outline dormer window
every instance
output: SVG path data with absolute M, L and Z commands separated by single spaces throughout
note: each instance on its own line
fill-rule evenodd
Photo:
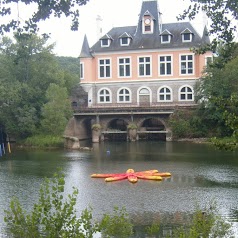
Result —
M 192 42 L 193 37 L 193 33 L 188 29 L 184 30 L 181 34 L 182 36 L 182 42 Z
M 108 47 L 109 45 L 109 39 L 101 39 L 101 46 L 104 47 Z
M 112 39 L 110 35 L 107 34 L 100 39 L 101 43 L 101 47 L 109 47 L 111 43 Z
M 161 43 L 163 44 L 170 43 L 172 34 L 167 30 L 163 31 L 160 35 L 161 37 Z
M 192 40 L 192 34 L 190 33 L 185 33 L 181 36 L 183 37 L 183 42 L 191 42 Z
M 121 46 L 128 46 L 129 44 L 129 40 L 131 39 L 127 37 L 123 37 L 119 40 L 121 41 Z
M 132 38 L 131 35 L 126 32 L 125 32 L 120 36 L 119 37 L 120 41 L 120 45 L 123 46 L 128 46 L 130 43 Z

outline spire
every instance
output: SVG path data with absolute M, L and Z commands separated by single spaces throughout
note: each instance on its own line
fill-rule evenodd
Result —
M 90 52 L 89 44 L 88 43 L 87 37 L 85 34 L 82 46 L 81 52 L 79 57 L 82 58 L 92 58 L 92 56 Z
M 204 43 L 205 42 L 206 44 L 210 44 L 210 40 L 208 30 L 206 25 L 204 28 L 202 38 Z

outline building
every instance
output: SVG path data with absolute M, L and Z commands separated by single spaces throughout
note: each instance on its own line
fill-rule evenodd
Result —
M 101 132 L 95 141 L 109 139 L 111 135 L 133 140 L 151 137 L 164 140 L 172 140 L 172 133 L 167 124 L 169 116 L 173 113 L 175 109 L 197 107 L 194 98 L 194 88 L 196 81 L 200 78 L 207 61 L 211 59 L 212 53 L 208 52 L 202 55 L 195 54 L 191 49 L 209 43 L 205 25 L 203 35 L 199 35 L 190 22 L 162 23 L 157 0 L 143 0 L 137 26 L 114 27 L 90 48 L 86 36 L 85 36 L 80 57 L 81 76 L 80 81 L 81 93 L 75 94 L 73 101 L 75 111 L 74 117 L 69 124 L 68 131 L 81 139 L 91 137 L 91 124 L 101 124 Z M 131 138 L 127 132 L 127 126 L 133 123 L 137 126 L 137 132 L 135 138 Z

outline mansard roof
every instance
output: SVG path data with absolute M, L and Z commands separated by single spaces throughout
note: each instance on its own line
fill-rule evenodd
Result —
M 123 34 L 118 37 L 121 38 L 132 38 L 132 37 L 129 33 L 125 32 Z
M 166 29 L 159 35 L 172 35 L 171 32 L 170 32 Z
M 112 40 L 114 39 L 110 36 L 112 35 L 109 35 L 108 33 L 106 34 L 100 38 L 100 40 L 104 39 L 108 39 Z
M 138 20 L 138 24 L 135 26 L 115 27 L 113 28 L 97 42 L 93 45 L 91 49 L 92 53 L 99 53 L 130 50 L 137 51 L 143 49 L 153 50 L 154 49 L 164 49 L 187 48 L 198 47 L 209 42 L 208 36 L 204 33 L 202 37 L 201 37 L 189 22 L 182 22 L 170 23 L 162 24 L 160 16 L 160 12 L 158 6 L 157 0 L 142 1 L 141 11 Z M 148 34 L 144 33 L 143 22 L 145 15 L 149 15 L 153 21 L 153 31 Z M 191 42 L 183 42 L 182 35 L 180 35 L 185 33 L 189 33 L 193 34 L 193 38 Z M 125 37 L 131 36 L 131 40 L 129 45 L 125 46 L 121 46 L 120 42 L 120 38 Z M 161 35 L 166 34 L 171 35 L 171 39 L 169 43 L 165 44 L 161 43 Z M 102 47 L 100 40 L 103 39 L 111 39 L 110 46 L 106 47 Z
M 168 23 L 162 25 L 162 33 L 163 29 L 170 33 L 172 36 L 170 43 L 166 44 L 162 44 L 160 38 L 161 36 L 159 31 L 155 32 L 152 34 L 143 34 L 141 30 L 139 33 L 137 26 L 117 27 L 112 28 L 108 33 L 113 39 L 111 43 L 110 47 L 106 47 L 102 48 L 100 41 L 96 42 L 97 43 L 92 46 L 91 50 L 95 53 L 119 51 L 131 50 L 150 49 L 157 49 L 189 48 L 199 46 L 203 44 L 209 43 L 207 38 L 200 36 L 189 22 L 180 22 L 176 23 Z M 125 31 L 132 36 L 132 39 L 130 45 L 122 47 L 120 44 L 120 37 Z M 192 42 L 182 42 L 181 32 L 187 29 L 191 29 L 190 30 L 194 35 Z

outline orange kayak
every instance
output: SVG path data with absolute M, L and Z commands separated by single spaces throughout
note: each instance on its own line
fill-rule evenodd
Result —
M 154 175 L 137 175 L 137 177 L 141 179 L 152 180 L 160 180 L 161 182 L 162 178 L 163 177 L 156 175 L 157 176 Z
M 127 175 L 121 175 L 119 176 L 109 177 L 105 178 L 105 181 L 108 182 L 117 181 L 122 180 L 127 178 Z
M 136 183 L 138 181 L 138 177 L 133 174 L 131 174 L 126 177 L 128 177 L 128 181 L 132 183 Z

